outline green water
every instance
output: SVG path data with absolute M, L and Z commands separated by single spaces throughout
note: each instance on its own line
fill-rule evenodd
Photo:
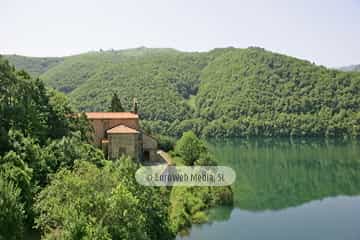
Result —
M 360 239 L 360 143 L 355 141 L 316 140 L 312 139 L 293 140 L 285 139 L 260 139 L 246 140 L 235 139 L 229 140 L 209 141 L 209 145 L 220 164 L 232 167 L 238 176 L 233 186 L 234 196 L 234 208 L 214 208 L 209 212 L 211 223 L 193 226 L 187 237 L 178 237 L 178 239 L 246 239 L 272 239 L 276 240 L 287 239 L 337 239 Z

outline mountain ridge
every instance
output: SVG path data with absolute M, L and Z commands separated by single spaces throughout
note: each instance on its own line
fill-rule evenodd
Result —
M 113 92 L 118 92 L 126 109 L 131 109 L 132 98 L 137 98 L 140 105 L 140 112 L 144 123 L 150 130 L 165 134 L 176 135 L 183 130 L 190 129 L 206 136 L 248 136 L 252 135 L 309 136 L 357 135 L 360 116 L 360 73 L 344 72 L 316 65 L 308 61 L 281 54 L 271 52 L 259 47 L 250 47 L 245 49 L 233 48 L 219 48 L 206 52 L 184 52 L 173 49 L 149 48 L 142 47 L 132 49 L 91 52 L 63 58 L 47 68 L 36 71 L 36 67 L 41 65 L 34 65 L 32 72 L 42 72 L 39 76 L 47 85 L 65 93 L 80 111 L 105 111 Z M 15 66 L 19 66 L 15 59 L 8 58 Z M 349 122 L 340 124 L 340 120 Z

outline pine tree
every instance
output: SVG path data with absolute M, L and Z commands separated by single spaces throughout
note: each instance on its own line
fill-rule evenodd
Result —
M 111 105 L 109 111 L 114 112 L 123 112 L 124 110 L 121 104 L 121 102 L 117 94 L 118 93 L 114 93 L 112 98 L 111 101 Z

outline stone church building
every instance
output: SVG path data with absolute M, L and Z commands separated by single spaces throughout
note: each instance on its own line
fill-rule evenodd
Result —
M 122 155 L 127 155 L 138 161 L 157 161 L 157 141 L 153 138 L 143 133 L 140 128 L 139 117 L 137 114 L 129 112 L 88 112 L 85 113 L 93 128 L 93 144 L 102 149 L 107 158 L 112 159 L 116 159 Z

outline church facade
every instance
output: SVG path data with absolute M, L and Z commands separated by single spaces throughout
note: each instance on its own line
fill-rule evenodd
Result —
M 138 161 L 150 162 L 157 161 L 157 141 L 153 138 L 143 133 L 140 128 L 139 117 L 137 114 L 130 112 L 89 112 L 85 113 L 93 128 L 93 145 L 101 148 L 108 159 L 116 159 L 123 155 L 127 155 Z

